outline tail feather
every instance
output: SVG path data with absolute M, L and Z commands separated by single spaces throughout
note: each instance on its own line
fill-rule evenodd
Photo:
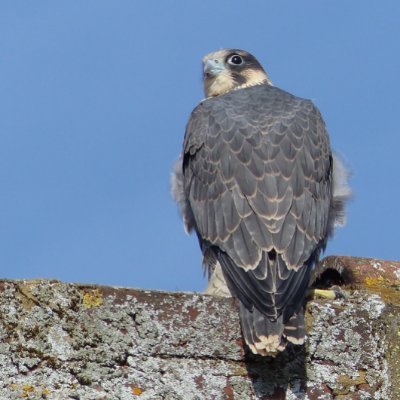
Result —
M 284 329 L 283 334 L 288 341 L 296 345 L 300 345 L 304 343 L 306 333 L 304 319 L 304 311 L 302 306 L 301 308 L 297 313 L 293 315 L 285 325 Z
M 279 352 L 284 350 L 288 342 L 296 344 L 303 344 L 305 336 L 304 317 L 303 309 L 302 308 L 295 314 L 284 324 L 282 314 L 275 321 L 268 317 L 255 308 L 251 311 L 240 302 L 239 310 L 242 330 L 245 341 L 251 351 L 255 354 L 274 356 Z
M 303 302 L 313 264 L 320 251 L 318 247 L 305 264 L 297 270 L 292 269 L 286 274 L 288 267 L 278 264 L 285 262 L 278 253 L 275 257 L 269 257 L 264 253 L 257 268 L 248 270 L 236 265 L 226 253 L 217 249 L 215 256 L 221 267 L 227 285 L 233 296 L 238 298 L 240 306 L 240 317 L 244 339 L 253 353 L 264 355 L 275 355 L 280 351 L 284 350 L 288 342 L 302 345 L 305 336 Z M 268 271 L 265 279 L 259 279 L 262 267 Z M 276 274 L 276 268 L 283 270 Z
M 253 313 L 252 313 L 244 306 L 242 302 L 239 302 L 239 314 L 243 336 L 247 345 L 251 348 L 252 345 L 257 341 L 257 337 L 254 333 L 253 320 Z

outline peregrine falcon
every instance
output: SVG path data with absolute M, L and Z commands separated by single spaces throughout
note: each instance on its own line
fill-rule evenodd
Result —
M 313 269 L 335 226 L 345 223 L 345 204 L 350 192 L 347 182 L 347 173 L 343 165 L 332 153 L 324 122 L 319 111 L 312 102 L 295 96 L 274 86 L 258 60 L 246 51 L 235 49 L 226 49 L 207 54 L 203 60 L 205 98 L 193 111 L 187 124 L 182 153 L 172 172 L 172 193 L 179 206 L 187 232 L 196 231 L 203 257 L 203 265 L 208 268 L 209 282 L 206 294 L 237 297 L 243 337 L 253 354 L 274 355 L 286 348 L 287 343 L 302 344 L 305 336 L 303 303 Z

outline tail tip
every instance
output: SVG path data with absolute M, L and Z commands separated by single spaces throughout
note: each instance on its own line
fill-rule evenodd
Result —
M 305 341 L 305 336 L 292 336 L 284 334 L 280 336 L 276 335 L 262 336 L 258 337 L 257 340 L 251 343 L 245 342 L 253 354 L 258 355 L 275 357 L 286 349 L 288 343 L 291 343 L 295 345 L 303 345 Z

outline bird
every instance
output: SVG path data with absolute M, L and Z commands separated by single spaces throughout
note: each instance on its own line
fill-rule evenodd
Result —
M 203 266 L 208 272 L 208 285 L 205 294 L 238 298 L 239 317 L 244 340 L 252 353 L 264 356 L 275 356 L 284 350 L 288 343 L 303 345 L 306 333 L 304 323 L 304 300 L 317 262 L 335 228 L 346 223 L 346 204 L 351 195 L 348 179 L 349 174 L 344 164 L 332 150 L 325 124 L 320 112 L 312 101 L 298 97 L 273 85 L 267 73 L 255 57 L 247 51 L 238 49 L 223 49 L 207 54 L 203 59 L 203 82 L 205 98 L 194 108 L 187 124 L 181 153 L 174 165 L 171 176 L 171 193 L 181 212 L 186 232 L 196 232 L 203 258 Z

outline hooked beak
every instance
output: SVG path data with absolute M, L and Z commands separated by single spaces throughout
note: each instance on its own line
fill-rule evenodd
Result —
M 225 69 L 223 62 L 222 62 L 217 59 L 208 59 L 204 64 L 204 75 L 208 77 L 215 76 L 217 75 Z

